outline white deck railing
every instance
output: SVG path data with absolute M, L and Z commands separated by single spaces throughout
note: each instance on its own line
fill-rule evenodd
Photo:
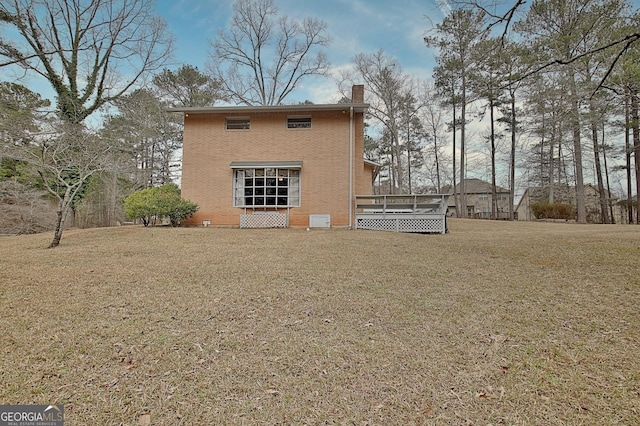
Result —
M 447 233 L 446 217 L 447 205 L 447 195 L 439 194 L 420 195 L 411 194 L 409 195 L 376 195 L 356 196 L 356 229 L 382 230 L 387 231 L 423 233 Z

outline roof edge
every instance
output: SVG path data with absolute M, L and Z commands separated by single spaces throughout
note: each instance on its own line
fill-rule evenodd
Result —
M 167 108 L 166 111 L 173 113 L 200 114 L 246 113 L 279 112 L 293 112 L 316 111 L 346 111 L 352 108 L 357 112 L 364 112 L 368 109 L 370 105 L 365 103 L 343 103 L 339 104 L 310 104 L 288 105 L 256 106 L 236 106 L 202 107 L 183 107 Z

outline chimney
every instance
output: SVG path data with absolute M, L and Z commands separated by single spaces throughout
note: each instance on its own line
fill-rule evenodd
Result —
M 356 104 L 361 103 L 359 104 L 364 103 L 364 85 L 353 85 L 352 88 L 352 103 Z

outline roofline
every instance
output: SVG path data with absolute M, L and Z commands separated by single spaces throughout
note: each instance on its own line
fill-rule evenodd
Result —
M 382 165 L 381 164 L 374 161 L 370 160 L 366 158 L 364 158 L 364 163 L 375 167 L 382 167 Z
M 370 105 L 365 103 L 342 103 L 338 104 L 309 104 L 287 105 L 257 106 L 231 106 L 209 107 L 179 107 L 166 109 L 167 112 L 177 113 L 181 112 L 187 114 L 208 114 L 241 113 L 254 113 L 277 112 L 294 112 L 298 113 L 302 112 L 323 111 L 349 111 L 352 107 L 355 112 L 366 112 Z

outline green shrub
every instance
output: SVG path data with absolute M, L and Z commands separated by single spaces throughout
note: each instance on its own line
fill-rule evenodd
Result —
M 130 194 L 124 201 L 125 214 L 132 219 L 140 218 L 145 227 L 151 224 L 155 225 L 155 220 L 165 218 L 169 219 L 172 226 L 178 226 L 180 221 L 190 216 L 198 210 L 198 206 L 190 201 L 181 198 L 179 188 L 174 184 L 168 184 L 161 187 L 156 187 L 144 189 Z
M 538 202 L 531 204 L 531 210 L 537 219 L 555 219 L 568 220 L 575 219 L 576 214 L 575 209 L 571 204 L 561 203 Z

